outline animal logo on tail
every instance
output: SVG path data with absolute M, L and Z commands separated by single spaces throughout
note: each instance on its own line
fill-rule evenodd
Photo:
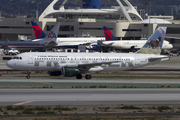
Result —
M 154 33 L 148 40 L 142 48 L 138 51 L 135 53 L 146 54 L 160 54 L 161 52 L 162 44 L 163 46 L 164 37 L 166 33 L 167 27 L 159 27 Z
M 158 48 L 160 44 L 161 41 L 162 43 L 162 38 L 161 37 L 157 37 L 159 38 L 155 41 L 151 40 L 148 45 L 149 45 L 149 49 L 150 47 L 154 48 Z
M 107 26 L 104 26 L 104 33 L 106 41 L 115 41 L 116 39 L 115 38 Z

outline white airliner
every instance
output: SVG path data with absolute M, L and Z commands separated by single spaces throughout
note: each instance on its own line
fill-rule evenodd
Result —
M 122 40 L 120 41 L 115 39 L 115 38 L 107 26 L 104 26 L 104 32 L 106 40 L 107 41 L 103 41 L 102 44 L 118 49 L 124 49 L 128 50 L 126 49 L 131 50 L 129 49 L 134 50 L 132 49 L 138 50 L 143 47 L 143 45 L 148 41 L 146 40 Z M 167 50 L 167 49 L 171 49 L 173 48 L 172 44 L 171 44 L 167 41 L 164 40 L 162 47 L 162 49 Z
M 29 74 L 25 77 L 29 80 L 31 71 L 49 71 L 49 75 L 62 75 L 66 77 L 76 76 L 77 80 L 82 78 L 82 74 L 86 74 L 85 78 L 87 79 L 91 79 L 91 77 L 90 72 L 95 71 L 112 71 L 127 70 L 135 68 L 153 64 L 158 63 L 162 61 L 169 60 L 168 56 L 160 55 L 160 54 L 164 38 L 166 31 L 167 27 L 161 27 L 156 30 L 156 31 L 139 51 L 135 53 L 69 53 L 49 52 L 51 53 L 45 52 L 33 52 L 25 53 L 17 55 L 12 59 L 7 62 L 6 65 L 11 68 L 19 70 L 27 70 Z
M 12 48 L 17 50 L 21 52 L 25 52 L 33 50 L 34 51 L 38 51 L 36 50 L 40 51 L 50 48 L 55 47 L 57 45 L 56 42 L 58 31 L 59 33 L 60 22 L 57 22 L 56 24 L 51 30 L 48 34 L 48 36 L 46 36 L 43 38 L 36 39 L 35 41 L 32 40 L 28 41 L 24 42 L 26 41 L 7 41 L 9 40 L 4 41 L 0 41 L 0 48 L 7 49 Z
M 93 43 L 97 43 L 97 41 L 104 41 L 105 39 L 105 37 L 59 37 L 56 39 L 57 47 L 60 48 L 64 47 L 67 48 L 78 48 L 79 45 L 85 45 L 85 46 L 89 45 Z M 36 40 L 32 40 L 35 41 L 43 41 L 38 38 L 42 38 L 46 37 L 46 35 L 42 29 L 40 27 L 35 21 L 31 21 L 32 26 L 34 31 L 35 37 L 36 35 Z M 93 49 L 97 50 L 95 49 L 100 47 L 97 47 L 97 44 L 95 45 L 94 45 L 92 49 Z

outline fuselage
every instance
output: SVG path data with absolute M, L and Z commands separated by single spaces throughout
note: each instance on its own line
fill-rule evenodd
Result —
M 12 59 L 7 62 L 7 66 L 14 69 L 21 70 L 25 70 L 46 71 L 61 71 L 62 67 L 68 66 L 72 66 L 87 65 L 109 62 L 112 62 L 109 64 L 103 64 L 90 67 L 89 71 L 99 71 L 103 70 L 106 71 L 110 71 L 127 70 L 139 67 L 157 63 L 161 61 L 161 59 L 165 58 L 167 56 L 157 55 L 144 54 L 126 53 L 60 53 L 52 52 L 48 53 L 44 52 L 29 52 L 31 53 L 26 53 L 20 54 L 16 56 Z
M 11 48 L 16 49 L 22 52 L 23 51 L 28 51 L 35 50 L 33 51 L 38 50 L 42 50 L 45 44 L 45 42 L 43 43 L 44 42 L 39 42 L 25 41 L 8 41 L 7 44 L 8 47 Z M 5 43 L 7 41 L 0 41 L 0 48 L 2 48 L 2 47 Z
M 135 49 L 139 49 L 143 47 L 143 45 L 148 41 L 146 40 L 124 40 L 120 41 L 104 41 L 103 44 L 109 46 L 119 49 L 131 49 L 131 47 L 134 47 Z M 168 41 L 164 41 L 162 47 L 162 49 L 166 50 L 167 49 L 172 49 L 173 48 L 172 43 L 171 45 Z
M 104 41 L 106 39 L 103 37 L 79 37 L 73 38 L 75 37 L 70 38 L 72 37 L 68 38 L 66 38 L 60 37 L 62 38 L 58 38 L 56 39 L 57 47 L 61 48 L 59 47 L 67 47 L 71 48 L 76 47 L 80 45 L 90 45 L 92 43 L 97 43 L 98 40 L 100 40 Z M 36 40 L 34 41 L 38 41 L 40 40 Z M 42 41 L 41 39 L 40 41 Z

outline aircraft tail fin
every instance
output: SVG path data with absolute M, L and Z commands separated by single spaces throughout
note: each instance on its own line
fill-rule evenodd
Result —
M 107 26 L 104 26 L 104 33 L 106 41 L 116 41 L 115 37 L 113 35 Z
M 57 38 L 59 32 L 60 22 L 57 22 L 51 30 L 44 39 L 41 39 L 41 41 L 45 43 L 44 45 L 44 49 L 55 47 L 57 44 L 56 42 Z
M 52 41 L 56 41 L 57 36 L 58 36 L 60 24 L 60 22 L 57 22 L 51 30 L 44 39 L 46 39 Z
M 35 36 L 36 36 L 36 39 L 41 39 L 46 37 L 46 35 L 39 25 L 34 21 L 31 21 L 31 22 Z
M 138 51 L 135 53 L 142 54 L 160 54 L 161 52 L 161 50 L 163 43 L 167 28 L 168 27 L 159 27 L 152 35 L 147 41 L 142 48 Z

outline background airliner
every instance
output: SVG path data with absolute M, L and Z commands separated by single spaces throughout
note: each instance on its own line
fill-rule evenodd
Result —
M 104 26 L 104 32 L 106 41 L 102 41 L 102 44 L 111 47 L 118 49 L 129 51 L 136 50 L 136 51 L 143 47 L 143 45 L 148 41 L 146 40 L 116 40 L 115 38 L 107 26 Z M 167 49 L 171 49 L 173 48 L 172 44 L 171 44 L 167 41 L 164 40 L 163 44 L 162 49 L 167 50 Z
M 59 48 L 78 48 L 79 45 L 83 45 L 87 46 L 93 43 L 97 43 L 97 41 L 104 41 L 105 39 L 105 37 L 64 37 L 66 38 L 62 37 L 58 37 L 56 41 L 58 49 Z M 43 35 L 45 38 L 45 34 L 44 32 L 40 27 L 35 21 L 31 21 L 32 26 L 34 30 L 34 34 L 35 34 L 37 40 L 32 40 L 34 41 L 38 41 L 38 38 L 43 38 Z M 95 46 L 94 48 L 96 48 Z
M 55 46 L 56 46 L 56 41 L 55 43 L 57 36 L 57 35 L 59 31 L 60 24 L 58 21 L 56 24 L 48 34 L 49 35 L 44 38 L 37 39 L 37 41 L 35 40 L 36 41 L 31 40 L 33 41 L 7 41 L 9 40 L 5 41 L 0 41 L 0 48 L 7 49 L 13 48 L 16 49 L 21 52 L 28 51 L 41 51 L 46 49 L 51 48 Z
M 158 63 L 162 61 L 169 60 L 168 56 L 160 55 L 160 54 L 164 39 L 167 27 L 162 27 L 158 28 L 155 32 L 138 52 L 134 53 L 63 53 L 49 52 L 51 53 L 45 52 L 33 52 L 25 53 L 17 55 L 12 59 L 7 62 L 6 65 L 11 68 L 19 70 L 27 70 L 29 74 L 25 77 L 29 80 L 31 71 L 49 71 L 49 75 L 62 75 L 66 77 L 76 76 L 77 79 L 82 79 L 82 74 L 86 74 L 85 78 L 87 79 L 91 79 L 92 78 L 90 74 L 91 71 L 110 71 L 127 70 L 135 68 L 153 64 Z M 158 43 L 157 44 L 156 40 L 159 39 Z

